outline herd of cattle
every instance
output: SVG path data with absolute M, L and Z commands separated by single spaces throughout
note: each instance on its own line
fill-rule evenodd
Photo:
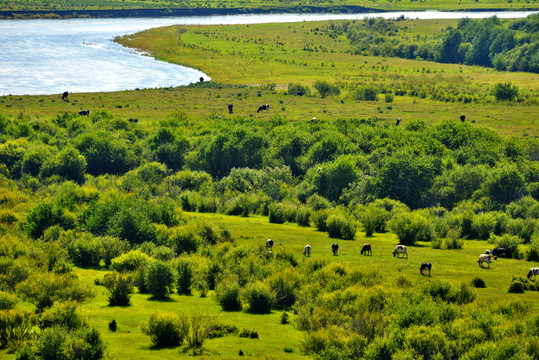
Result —
M 484 254 L 479 255 L 479 259 L 478 262 L 480 267 L 484 267 L 481 265 L 486 262 L 490 269 L 490 263 L 494 261 L 499 257 L 506 257 L 510 254 L 507 249 L 498 247 L 491 250 L 487 249 Z M 399 244 L 400 245 L 396 245 L 395 249 L 392 253 L 394 257 L 400 257 L 404 258 L 405 254 L 408 259 L 407 246 Z M 420 267 L 420 271 L 421 275 L 424 275 L 424 271 L 428 271 L 429 278 L 431 274 L 432 264 L 428 262 L 423 262 Z M 265 247 L 270 257 L 274 256 L 272 251 L 275 242 L 271 239 L 267 239 L 266 242 Z M 371 244 L 365 243 L 362 248 L 360 254 L 363 255 L 368 255 L 372 256 L 372 249 Z M 539 273 L 539 267 L 532 267 L 527 275 L 528 279 L 534 279 Z M 310 257 L 312 250 L 312 245 L 305 245 L 303 255 L 307 257 Z M 336 243 L 332 243 L 331 249 L 334 256 L 338 256 L 339 245 Z

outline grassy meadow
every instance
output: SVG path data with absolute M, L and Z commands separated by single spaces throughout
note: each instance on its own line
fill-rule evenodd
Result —
M 323 22 L 218 26 L 174 26 L 151 30 L 117 39 L 121 44 L 148 52 L 159 59 L 200 69 L 212 79 L 187 86 L 102 93 L 70 93 L 68 102 L 59 95 L 0 96 L 0 323 L 0 359 L 171 359 L 196 356 L 208 359 L 313 359 L 505 359 L 534 360 L 539 358 L 539 282 L 525 279 L 529 268 L 539 266 L 539 114 L 539 74 L 497 71 L 491 68 L 357 54 L 346 37 L 336 30 L 343 22 Z M 170 347 L 156 347 L 142 329 L 155 312 L 183 314 L 184 318 L 199 315 L 212 323 L 204 330 L 235 325 L 237 332 L 205 339 L 201 346 L 189 346 L 187 340 Z M 181 263 L 193 271 L 190 295 L 180 295 L 178 283 L 168 283 L 164 300 L 143 289 L 157 282 L 147 274 L 158 263 L 179 278 Z M 457 22 L 453 20 L 401 20 L 394 23 L 403 30 L 394 35 L 404 42 L 423 38 Z M 83 329 L 95 328 L 105 348 L 104 355 L 92 357 L 82 334 L 64 325 L 78 316 L 58 310 L 68 299 L 76 299 Z M 128 306 L 110 306 L 105 275 L 115 271 L 136 284 Z M 487 268 L 477 266 L 478 255 L 500 244 L 510 245 L 513 258 L 500 258 Z M 391 6 L 444 8 L 452 2 L 371 1 L 365 6 Z M 520 90 L 516 101 L 496 101 L 493 91 L 497 84 L 510 82 Z M 506 2 L 460 1 L 461 7 L 536 6 L 536 1 Z M 266 289 L 271 302 L 260 314 L 250 308 L 253 293 Z M 230 289 L 239 291 L 240 309 L 225 312 L 222 297 Z M 23 327 L 8 319 L 20 313 L 34 321 L 13 336 L 2 329 Z M 340 92 L 322 97 L 314 85 L 321 80 L 337 87 Z M 396 243 L 410 241 L 407 258 L 392 257 Z M 358 89 L 377 88 L 376 100 L 357 99 Z M 432 277 L 419 274 L 421 262 L 433 263 Z M 403 219 L 411 224 L 413 241 L 403 236 Z M 373 245 L 373 256 L 359 255 L 364 242 Z M 292 83 L 303 87 L 305 94 L 288 93 Z M 269 237 L 276 242 L 270 255 L 263 245 Z M 333 236 L 331 224 L 352 233 Z M 177 3 L 155 1 L 144 6 L 170 6 Z M 312 246 L 311 258 L 301 255 L 306 243 Z M 340 244 L 338 257 L 330 253 L 333 242 Z M 115 8 L 117 2 L 85 4 Z M 270 104 L 270 111 L 256 112 L 261 104 Z M 117 324 L 116 332 L 108 329 L 113 319 Z M 234 104 L 234 114 L 228 114 L 227 104 Z M 242 329 L 255 337 L 239 337 Z M 509 293 L 521 284 L 523 293 Z M 372 237 L 365 233 L 376 222 Z M 140 5 L 126 0 L 124 7 Z M 77 114 L 89 108 L 89 117 Z
M 256 0 L 247 2 L 234 0 L 198 0 L 194 1 L 174 0 L 154 0 L 150 1 L 136 0 L 121 1 L 117 0 L 70 0 L 66 1 L 48 0 L 41 1 L 31 0 L 5 0 L 0 3 L 0 10 L 48 10 L 52 11 L 59 10 L 100 10 L 123 9 L 162 9 L 171 8 L 194 9 L 200 8 L 219 9 L 276 10 L 284 11 L 291 10 L 306 12 L 331 11 L 338 12 L 349 11 L 344 7 L 364 7 L 369 9 L 382 11 L 405 10 L 443 10 L 447 11 L 477 9 L 489 10 L 494 9 L 514 10 L 529 9 L 537 9 L 538 5 L 536 0 L 520 0 L 516 1 L 496 0 L 484 1 L 462 0 L 457 3 L 449 0 L 425 0 L 421 1 L 405 0 L 394 1 L 390 0 L 383 0 L 375 1 L 371 0 L 355 1 L 348 0 L 328 1 L 298 0 L 285 3 L 281 1 L 266 1 Z

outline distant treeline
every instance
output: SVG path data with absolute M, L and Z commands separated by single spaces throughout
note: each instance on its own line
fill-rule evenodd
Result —
M 492 67 L 498 70 L 521 71 L 539 73 L 539 13 L 520 20 L 509 22 L 502 22 L 498 17 L 492 17 L 480 20 L 474 20 L 466 18 L 460 20 L 456 28 L 450 26 L 431 37 L 418 35 L 414 38 L 404 42 L 396 36 L 407 29 L 397 26 L 397 22 L 405 17 L 390 21 L 379 18 L 370 18 L 361 23 L 344 22 L 341 26 L 333 24 L 329 28 L 339 34 L 344 34 L 350 41 L 356 53 L 378 56 L 386 56 L 413 59 L 417 58 L 444 63 L 454 63 Z

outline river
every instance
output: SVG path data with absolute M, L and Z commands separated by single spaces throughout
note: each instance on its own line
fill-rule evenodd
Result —
M 23 95 L 56 94 L 66 91 L 73 92 L 97 92 L 185 85 L 197 81 L 201 76 L 209 80 L 207 75 L 195 69 L 165 63 L 123 47 L 111 41 L 114 37 L 133 33 L 151 28 L 176 24 L 197 24 L 201 25 L 220 24 L 245 24 L 279 22 L 292 22 L 349 19 L 362 19 L 366 17 L 374 17 L 395 18 L 403 15 L 408 18 L 417 19 L 483 18 L 495 15 L 501 18 L 522 18 L 537 12 L 405 12 L 349 14 L 271 14 L 162 18 L 121 18 L 99 19 L 45 20 L 0 20 L 0 95 Z

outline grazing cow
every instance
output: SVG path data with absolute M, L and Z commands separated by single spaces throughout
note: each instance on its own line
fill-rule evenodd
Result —
M 427 262 L 423 262 L 420 267 L 420 271 L 421 275 L 423 275 L 423 271 L 426 270 L 428 270 L 428 276 L 430 277 L 431 270 L 432 264 Z
M 271 251 L 274 244 L 274 241 L 271 239 L 267 239 L 266 242 L 265 246 L 267 250 Z
M 365 243 L 362 248 L 361 253 L 361 255 L 365 254 L 366 255 L 372 255 L 371 245 L 369 243 Z
M 492 250 L 488 249 L 483 252 L 488 255 L 493 255 Z
M 535 279 L 538 274 L 539 276 L 539 267 L 532 267 L 531 269 L 530 267 L 529 273 L 527 275 L 528 279 L 532 280 L 531 279 L 532 275 L 535 281 Z
M 78 112 L 79 115 L 84 116 L 89 116 L 89 110 L 82 110 Z
M 68 94 L 70 94 L 66 91 L 64 92 L 63 92 L 62 96 L 62 100 L 67 100 L 68 102 Z
M 402 254 L 402 257 L 404 257 L 405 254 L 408 259 L 407 246 L 398 244 L 393 252 L 393 254 L 394 258 L 395 256 L 400 257 L 397 255 Z
M 138 122 L 138 118 L 131 118 L 127 120 L 130 122 L 137 123 Z
M 233 112 L 233 104 L 228 104 L 228 108 L 229 114 L 232 114 Z
M 490 263 L 496 260 L 496 257 L 492 255 L 484 254 L 480 254 L 479 257 L 478 261 L 477 261 L 480 267 L 484 267 L 481 265 L 486 262 L 488 266 L 489 269 L 490 267 Z
M 316 117 L 312 117 L 314 118 L 311 118 L 310 122 L 312 123 L 316 122 L 317 118 Z
M 200 77 L 199 80 L 201 83 L 204 82 L 204 78 L 202 77 Z
M 465 122 L 465 115 L 461 115 L 460 118 L 461 122 Z
M 396 126 L 398 126 L 399 125 L 401 121 L 400 117 L 398 117 L 396 122 Z
M 338 252 L 339 246 L 337 243 L 333 243 L 331 247 L 332 251 L 334 256 L 338 256 Z
M 307 257 L 310 257 L 311 251 L 312 250 L 311 245 L 306 245 L 304 248 L 303 255 Z
M 494 248 L 492 251 L 492 255 L 494 255 L 496 257 L 511 257 L 511 254 L 508 249 L 497 247 L 499 248 Z
M 302 96 L 304 94 L 303 91 L 296 91 L 296 95 L 298 96 Z
M 257 111 L 257 113 L 261 111 L 265 110 L 269 112 L 269 105 L 265 104 L 267 105 L 260 105 Z

